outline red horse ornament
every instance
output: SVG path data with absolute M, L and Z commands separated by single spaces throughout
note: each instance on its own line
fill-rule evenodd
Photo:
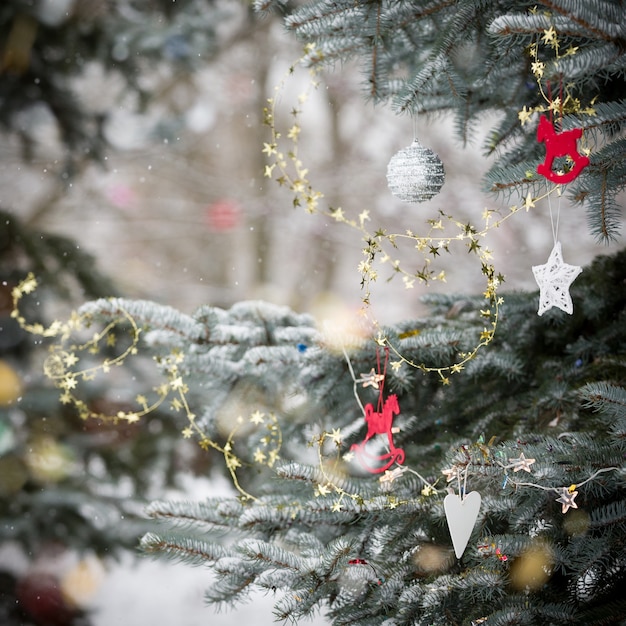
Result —
M 579 154 L 576 141 L 582 136 L 582 129 L 578 128 L 561 132 L 556 132 L 552 123 L 542 114 L 537 130 L 537 141 L 545 143 L 546 149 L 545 161 L 537 167 L 537 172 L 552 182 L 559 184 L 567 183 L 573 181 L 590 162 L 589 157 Z M 556 158 L 568 156 L 573 160 L 573 166 L 569 171 L 561 173 L 552 171 L 553 162 Z
M 405 453 L 403 449 L 395 446 L 393 439 L 392 424 L 394 415 L 398 415 L 400 410 L 396 394 L 394 394 L 387 397 L 380 412 L 375 411 L 371 403 L 364 407 L 366 421 L 368 428 L 366 436 L 362 442 L 351 446 L 351 450 L 356 452 L 357 457 L 364 468 L 371 473 L 381 473 L 385 471 L 395 463 L 403 463 L 405 459 Z M 366 450 L 366 443 L 377 434 L 386 435 L 388 443 L 388 452 L 380 455 L 372 454 Z

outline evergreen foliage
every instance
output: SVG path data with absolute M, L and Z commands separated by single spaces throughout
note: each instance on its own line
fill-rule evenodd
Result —
M 197 317 L 206 328 L 188 344 L 182 370 L 203 408 L 203 424 L 220 437 L 215 416 L 242 383 L 260 408 L 276 412 L 285 444 L 272 474 L 250 457 L 258 442 L 256 432 L 241 433 L 233 442 L 245 465 L 239 479 L 256 499 L 218 497 L 202 502 L 154 502 L 147 511 L 170 529 L 144 536 L 142 550 L 213 568 L 218 582 L 207 591 L 207 601 L 220 605 L 242 602 L 253 587 L 277 593 L 275 618 L 297 620 L 321 608 L 332 624 L 440 625 L 461 624 L 621 624 L 626 617 L 623 595 L 626 506 L 624 482 L 626 299 L 626 252 L 610 257 L 599 257 L 571 288 L 576 310 L 571 317 L 554 310 L 541 319 L 536 314 L 536 294 L 517 293 L 506 298 L 495 340 L 444 387 L 436 375 L 404 367 L 388 373 L 388 390 L 398 394 L 401 409 L 395 443 L 405 449 L 407 470 L 392 481 L 378 480 L 341 457 L 363 436 L 363 417 L 353 394 L 353 380 L 343 353 L 332 350 L 307 318 L 259 303 L 241 303 L 231 311 L 202 309 Z M 410 358 L 428 363 L 440 359 L 451 342 L 459 349 L 481 328 L 480 298 L 465 298 L 461 308 L 452 296 L 430 297 L 433 316 L 386 330 Z M 447 487 L 441 471 L 453 467 L 468 468 L 467 488 L 482 493 L 482 507 L 466 551 L 458 561 L 452 553 L 442 502 Z M 370 341 L 345 347 L 355 372 L 377 367 Z M 578 507 L 563 513 L 557 495 L 576 485 Z M 531 473 L 512 471 L 510 462 L 522 455 L 534 460 Z M 172 342 L 187 322 L 170 319 Z M 341 443 L 322 435 L 341 428 Z M 207 378 L 205 362 L 220 361 Z M 420 329 L 419 333 L 402 339 L 408 329 Z M 218 396 L 206 388 L 229 390 Z M 167 337 L 159 332 L 161 349 Z
M 108 146 L 104 129 L 111 111 L 96 110 L 81 97 L 81 81 L 97 63 L 104 76 L 119 79 L 124 86 L 119 95 L 127 105 L 142 111 L 153 97 L 145 73 L 159 64 L 176 72 L 190 72 L 217 53 L 222 43 L 217 35 L 220 25 L 232 18 L 232 12 L 210 0 L 157 0 L 138 4 L 129 0 L 64 2 L 38 2 L 34 0 L 6 0 L 0 8 L 0 127 L 20 139 L 25 160 L 29 160 L 39 141 L 35 131 L 42 117 L 48 116 L 54 121 L 68 160 L 63 176 L 67 178 L 75 172 L 77 160 L 102 160 Z
M 0 364 L 20 381 L 19 401 L 6 401 L 6 383 L 3 378 L 0 409 L 0 545 L 18 546 L 35 561 L 49 545 L 112 557 L 136 545 L 137 537 L 151 527 L 140 513 L 149 496 L 173 484 L 182 459 L 177 424 L 165 413 L 156 412 L 144 424 L 121 427 L 95 420 L 83 421 L 65 404 L 61 402 L 41 371 L 39 341 L 23 330 L 11 313 L 11 292 L 29 270 L 41 278 L 41 288 L 35 297 L 26 297 L 21 308 L 32 323 L 44 326 L 50 323 L 51 303 L 67 303 L 86 297 L 98 297 L 115 292 L 110 280 L 97 269 L 93 258 L 73 242 L 63 236 L 44 233 L 23 223 L 11 214 L 0 211 Z M 93 386 L 85 398 L 93 409 L 111 412 L 125 406 L 124 402 L 112 397 L 100 386 Z M 6 607 L 15 608 L 14 588 L 7 588 L 0 603 L 0 616 Z M 149 380 L 139 369 L 133 373 L 146 386 Z M 7 625 L 21 622 L 7 619 Z

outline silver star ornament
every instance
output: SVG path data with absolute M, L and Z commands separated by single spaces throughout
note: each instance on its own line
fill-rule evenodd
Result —
M 574 311 L 569 289 L 572 283 L 582 271 L 581 267 L 567 264 L 562 260 L 561 242 L 556 242 L 549 257 L 548 262 L 544 265 L 533 266 L 532 270 L 536 281 L 540 289 L 538 315 L 540 316 L 546 311 L 553 307 L 557 307 L 570 315 Z
M 510 457 L 509 461 L 512 465 L 513 471 L 517 472 L 522 470 L 532 474 L 531 466 L 536 460 L 532 458 L 526 458 L 524 454 L 525 453 L 521 453 L 519 458 L 515 459 Z
M 555 500 L 562 504 L 562 513 L 564 514 L 571 508 L 578 508 L 578 505 L 574 502 L 575 498 L 578 494 L 578 491 L 570 491 L 570 488 L 565 487 L 561 489 L 561 493 L 559 497 Z
M 377 374 L 373 367 L 369 373 L 361 373 L 360 377 L 357 381 L 357 383 L 362 383 L 363 388 L 371 386 L 378 391 L 381 382 L 386 378 L 381 374 Z

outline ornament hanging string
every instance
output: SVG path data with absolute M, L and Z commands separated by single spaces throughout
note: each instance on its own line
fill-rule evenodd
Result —
M 459 496 L 463 502 L 467 494 L 467 489 L 466 489 L 468 473 L 468 466 L 463 471 L 463 484 L 461 487 L 461 473 L 460 469 L 457 473 L 457 477 Z
M 354 371 L 351 361 L 344 347 L 342 345 L 342 351 L 350 372 L 353 382 L 353 393 L 360 408 L 362 413 L 364 414 L 365 410 L 357 390 L 357 386 L 358 382 L 356 377 Z
M 559 195 L 559 202 L 557 216 L 556 229 L 554 224 L 551 197 L 549 192 L 547 195 L 551 225 L 553 237 L 553 243 L 556 244 L 558 239 L 558 232 L 560 216 L 560 192 Z M 552 89 L 551 82 L 547 80 L 547 86 L 549 106 L 550 123 L 554 125 L 554 110 L 552 98 Z M 563 107 L 562 98 L 562 80 L 559 80 L 560 93 L 559 98 L 560 105 L 559 108 L 559 122 L 562 128 Z M 548 190 L 547 180 L 546 182 L 546 189 Z
M 560 218 L 561 204 L 562 195 L 559 190 L 558 195 L 558 200 L 556 214 L 556 223 L 553 214 L 553 209 L 551 199 L 551 194 L 548 193 L 547 196 L 549 211 L 551 226 L 552 233 L 553 237 L 553 244 L 556 245 L 558 241 L 558 234 L 560 222 Z
M 552 96 L 552 86 L 551 81 L 547 80 L 547 95 L 549 114 L 549 120 L 552 125 L 555 125 L 554 112 L 555 108 L 554 103 Z M 559 81 L 559 116 L 558 120 L 559 124 L 559 129 L 562 129 L 563 107 L 562 96 L 563 92 L 562 85 L 562 78 Z
M 379 387 L 379 395 L 377 408 L 379 413 L 382 412 L 384 404 L 384 387 L 386 379 L 388 360 L 389 362 L 389 346 L 385 346 L 385 358 L 384 362 L 383 371 L 381 372 L 380 354 L 380 350 L 379 346 L 376 347 L 377 369 L 378 375 L 382 377 Z

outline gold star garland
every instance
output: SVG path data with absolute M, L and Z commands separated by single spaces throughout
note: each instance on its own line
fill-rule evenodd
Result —
M 572 85 L 566 84 L 561 85 L 560 93 L 553 99 L 550 93 L 546 94 L 542 80 L 547 69 L 558 70 L 559 62 L 563 59 L 578 53 L 578 47 L 570 46 L 562 53 L 557 31 L 553 26 L 544 30 L 540 40 L 544 48 L 552 50 L 554 57 L 551 63 L 551 68 L 540 57 L 541 48 L 538 40 L 529 45 L 527 52 L 531 60 L 531 70 L 537 83 L 538 89 L 545 102 L 534 107 L 525 107 L 517 114 L 522 126 L 531 120 L 534 114 L 550 112 L 562 118 L 564 114 L 595 115 L 595 110 L 593 106 L 597 98 L 593 98 L 589 106 L 583 108 L 579 99 L 572 95 Z M 538 9 L 534 8 L 530 13 L 536 13 Z
M 579 482 L 564 486 L 553 487 L 515 479 L 507 470 L 511 470 L 515 473 L 522 471 L 532 474 L 532 466 L 537 460 L 526 458 L 523 452 L 518 458 L 509 458 L 509 464 L 503 463 L 504 451 L 495 449 L 496 436 L 487 441 L 481 436 L 475 443 L 461 446 L 458 450 L 459 458 L 448 468 L 441 470 L 442 478 L 446 478 L 446 485 L 455 480 L 460 484 L 465 484 L 471 472 L 492 476 L 491 469 L 500 467 L 504 477 L 501 484 L 502 489 L 508 486 L 518 489 L 526 487 L 554 493 L 558 496 L 555 501 L 560 503 L 563 515 L 571 508 L 579 508 L 575 501 L 579 488 L 592 481 L 601 474 L 621 470 L 616 466 L 601 468 Z M 310 442 L 318 447 L 318 464 L 322 478 L 314 484 L 314 493 L 316 497 L 333 496 L 332 511 L 343 511 L 342 502 L 348 499 L 363 507 L 381 495 L 380 493 L 369 499 L 364 498 L 362 494 L 348 492 L 340 484 L 340 476 L 346 472 L 344 462 L 350 462 L 354 456 L 351 452 L 340 454 L 342 446 L 342 435 L 340 429 L 333 429 L 332 433 L 324 432 Z M 423 485 L 419 496 L 426 498 L 438 495 L 441 497 L 449 492 L 447 485 L 437 489 L 438 480 L 433 483 L 429 481 L 408 465 L 402 465 L 386 471 L 379 479 L 382 494 L 386 496 L 388 508 L 393 509 L 409 504 L 414 499 L 401 499 L 394 493 L 395 481 L 399 479 L 407 472 L 419 478 Z M 331 461 L 323 451 L 326 440 L 332 440 L 336 449 L 336 458 Z
M 44 367 L 45 373 L 59 390 L 61 403 L 73 405 L 82 419 L 96 418 L 105 421 L 134 423 L 160 407 L 169 399 L 169 409 L 184 414 L 188 422 L 182 433 L 184 438 L 197 437 L 201 448 L 215 450 L 223 456 L 234 486 L 244 501 L 258 500 L 241 486 L 236 472 L 243 464 L 234 451 L 236 434 L 247 423 L 241 415 L 227 437 L 225 445 L 221 445 L 206 434 L 197 422 L 187 398 L 189 389 L 179 367 L 185 357 L 179 349 L 166 356 L 155 357 L 155 361 L 166 374 L 167 382 L 152 389 L 157 397 L 151 404 L 143 394 L 136 396 L 137 411 L 122 411 L 109 415 L 95 411 L 76 394 L 80 384 L 94 379 L 98 373 L 108 374 L 113 367 L 122 367 L 130 357 L 137 355 L 142 329 L 130 313 L 121 307 L 117 313 L 117 320 L 106 325 L 101 331 L 93 332 L 90 338 L 78 343 L 71 341 L 77 333 L 89 329 L 94 322 L 93 315 L 73 312 L 67 322 L 55 321 L 48 327 L 38 324 L 30 324 L 21 313 L 19 306 L 23 297 L 36 291 L 37 282 L 32 273 L 12 290 L 13 308 L 11 315 L 25 331 L 37 336 L 56 339 L 58 343 L 51 345 Z M 448 482 L 484 467 L 500 467 L 504 472 L 503 487 L 510 483 L 514 488 L 528 487 L 556 493 L 563 512 L 577 507 L 575 500 L 579 488 L 603 473 L 621 469 L 617 467 L 602 468 L 581 482 L 562 487 L 552 487 L 512 479 L 507 470 L 531 472 L 535 459 L 526 458 L 523 453 L 517 458 L 508 458 L 508 465 L 499 460 L 503 453 L 493 449 L 495 437 L 486 443 L 482 437 L 475 444 L 460 448 L 461 459 L 442 471 Z M 315 497 L 335 496 L 331 511 L 341 512 L 346 498 L 363 507 L 368 501 L 361 494 L 349 492 L 339 484 L 343 463 L 351 461 L 351 452 L 341 455 L 342 435 L 340 428 L 314 438 L 311 445 L 317 445 L 321 480 L 315 481 Z M 249 424 L 268 430 L 253 453 L 255 463 L 273 468 L 280 457 L 282 434 L 277 417 L 257 410 L 249 416 Z M 408 472 L 418 477 L 423 484 L 420 494 L 424 498 L 446 493 L 446 488 L 437 489 L 437 482 L 431 483 L 412 468 L 403 465 L 387 471 L 379 479 L 381 490 L 387 499 L 386 506 L 393 509 L 410 503 L 393 493 L 395 481 Z M 115 356 L 109 357 L 94 365 L 86 364 L 102 352 L 102 348 L 112 348 L 119 344 L 117 327 L 127 323 L 129 329 L 124 331 L 130 338 L 129 344 Z M 323 450 L 327 440 L 332 441 L 337 452 L 335 460 L 330 462 Z M 355 386 L 358 381 L 349 363 Z M 480 461 L 474 461 L 477 451 Z
M 317 445 L 318 461 L 319 468 L 323 479 L 317 482 L 314 491 L 315 497 L 326 496 L 334 493 L 335 499 L 332 506 L 333 512 L 338 512 L 342 510 L 342 503 L 344 499 L 350 499 L 359 505 L 364 505 L 366 501 L 359 493 L 351 493 L 342 488 L 335 477 L 340 474 L 341 462 L 341 458 L 339 455 L 342 445 L 341 433 L 340 429 L 334 429 L 331 433 L 325 432 L 311 441 L 312 445 Z M 324 456 L 323 450 L 326 440 L 332 440 L 338 454 L 334 460 L 332 470 L 328 471 L 329 462 L 328 458 Z
M 380 228 L 372 231 L 366 224 L 371 221 L 369 209 L 364 209 L 355 217 L 350 217 L 342 207 L 320 207 L 324 194 L 314 188 L 299 153 L 301 107 L 307 102 L 311 91 L 319 86 L 319 61 L 322 53 L 312 44 L 306 44 L 302 58 L 290 67 L 285 77 L 275 88 L 275 95 L 267 100 L 263 119 L 270 132 L 270 141 L 264 144 L 263 151 L 269 162 L 265 167 L 265 176 L 273 179 L 282 187 L 286 187 L 292 194 L 294 207 L 304 207 L 310 214 L 321 214 L 358 232 L 365 245 L 362 251 L 364 258 L 357 267 L 361 277 L 363 312 L 367 317 L 371 302 L 371 286 L 378 278 L 377 263 L 388 268 L 392 278 L 399 273 L 405 289 L 413 289 L 416 282 L 426 285 L 434 281 L 446 281 L 446 274 L 432 267 L 435 259 L 455 245 L 460 245 L 477 258 L 486 281 L 484 295 L 487 305 L 480 313 L 485 323 L 473 349 L 458 353 L 455 362 L 437 367 L 405 357 L 399 347 L 394 345 L 381 329 L 376 320 L 372 320 L 379 332 L 376 340 L 379 345 L 389 347 L 395 356 L 390 366 L 396 371 L 404 364 L 428 372 L 436 373 L 444 385 L 450 384 L 450 375 L 461 372 L 467 363 L 492 341 L 498 324 L 499 308 L 503 301 L 497 294 L 499 286 L 504 282 L 504 276 L 497 272 L 492 262 L 492 253 L 483 241 L 489 232 L 500 227 L 504 222 L 523 209 L 527 212 L 538 202 L 555 192 L 560 195 L 560 189 L 558 185 L 537 196 L 527 195 L 523 203 L 511 206 L 505 211 L 494 209 L 484 209 L 482 228 L 462 222 L 440 210 L 437 217 L 427 220 L 427 230 L 423 235 L 409 230 L 403 233 L 390 233 Z M 309 69 L 310 79 L 307 90 L 298 97 L 298 106 L 291 110 L 292 123 L 285 135 L 277 127 L 277 106 L 288 79 L 295 74 L 297 68 L 308 65 L 314 69 Z M 394 254 L 402 241 L 411 244 L 422 257 L 422 263 L 417 269 L 407 270 Z M 539 82 L 544 68 L 537 56 L 537 45 L 529 47 L 534 59 L 533 70 Z M 567 88 L 565 110 L 575 110 L 592 114 L 592 109 L 581 111 L 579 101 L 571 97 Z M 553 28 L 544 33 L 544 41 L 558 51 L 558 39 Z M 539 108 L 528 109 L 524 107 L 519 118 L 523 125 Z M 576 53 L 576 49 L 568 49 L 567 55 Z
M 212 449 L 222 455 L 234 486 L 244 500 L 257 500 L 241 486 L 236 472 L 243 464 L 234 451 L 235 436 L 245 423 L 244 417 L 238 417 L 236 425 L 228 434 L 225 444 L 221 445 L 208 435 L 198 423 L 188 401 L 189 388 L 180 369 L 185 354 L 179 349 L 175 349 L 168 355 L 154 357 L 154 361 L 166 376 L 166 382 L 152 389 L 155 399 L 151 401 L 142 393 L 135 397 L 137 410 L 120 410 L 114 416 L 95 411 L 90 404 L 79 397 L 78 392 L 81 384 L 95 379 L 98 374 L 109 374 L 114 367 L 120 367 L 139 352 L 139 344 L 143 329 L 128 311 L 120 305 L 116 313 L 116 319 L 99 331 L 92 332 L 88 339 L 77 343 L 73 338 L 81 332 L 87 332 L 95 322 L 92 315 L 73 311 L 67 322 L 56 320 L 46 328 L 40 323 L 30 324 L 20 312 L 20 303 L 23 297 L 34 292 L 37 287 L 37 279 L 31 273 L 12 290 L 13 308 L 11 315 L 25 331 L 33 335 L 57 340 L 49 348 L 49 353 L 44 363 L 44 373 L 60 391 L 60 403 L 73 406 L 82 420 L 93 418 L 116 424 L 121 422 L 134 423 L 163 406 L 186 417 L 187 425 L 181 432 L 185 439 L 197 437 L 199 446 L 204 450 Z M 257 428 L 263 427 L 266 431 L 253 455 L 254 462 L 272 468 L 278 459 L 282 443 L 282 434 L 276 415 L 254 411 L 248 421 Z M 104 358 L 93 364 L 104 348 L 108 351 L 120 345 L 123 336 L 127 337 L 128 345 L 113 356 Z

